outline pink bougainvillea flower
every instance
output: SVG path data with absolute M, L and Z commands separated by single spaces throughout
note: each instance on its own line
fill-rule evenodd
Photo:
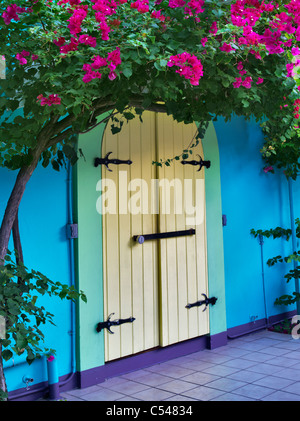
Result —
M 56 359 L 55 358 L 53 355 L 50 355 L 47 359 L 48 362 L 51 362 Z
M 252 78 L 253 77 L 249 76 L 245 78 L 246 79 L 242 81 L 242 87 L 243 85 L 246 89 L 250 89 L 251 87 L 252 82 Z
M 178 73 L 186 79 L 189 80 L 192 85 L 199 85 L 199 81 L 203 74 L 203 67 L 201 61 L 197 57 L 190 54 L 186 52 L 173 56 L 171 56 L 167 64 L 168 67 L 176 66 L 180 68 L 175 72 Z
M 17 53 L 19 54 L 16 54 L 16 59 L 19 61 L 20 65 L 24 65 L 27 64 L 27 60 L 21 53 Z
M 72 37 L 69 44 L 63 45 L 60 47 L 60 51 L 62 54 L 66 54 L 70 52 L 71 51 L 76 51 L 78 49 L 78 45 L 79 43 L 77 39 Z
M 65 44 L 66 40 L 64 37 L 61 37 L 57 40 L 53 40 L 53 43 L 58 46 L 60 47 L 61 46 Z
M 84 83 L 88 83 L 94 79 L 102 77 L 102 74 L 96 71 L 102 67 L 108 67 L 109 71 L 108 77 L 110 81 L 114 80 L 117 76 L 115 70 L 117 66 L 121 64 L 121 56 L 120 49 L 116 47 L 116 49 L 109 53 L 108 54 L 106 59 L 98 55 L 92 58 L 92 63 L 90 64 L 87 63 L 83 65 L 83 70 L 86 72 L 82 79 Z
M 262 84 L 264 80 L 263 78 L 259 77 L 258 78 L 258 79 L 256 83 L 258 86 L 258 84 Z
M 220 48 L 221 51 L 225 52 L 229 52 L 234 50 L 234 49 L 231 45 L 224 42 L 222 46 Z
M 201 39 L 201 43 L 204 48 L 208 40 L 207 37 L 205 37 Z
M 240 87 L 242 83 L 242 79 L 241 77 L 237 77 L 235 81 L 234 83 L 233 81 L 233 86 L 234 88 L 238 88 Z
M 91 68 L 95 70 L 96 70 L 102 67 L 107 66 L 107 61 L 106 59 L 99 56 L 99 55 L 94 57 L 93 56 L 92 61 Z
M 161 21 L 162 22 L 164 22 L 166 18 L 165 16 L 161 14 L 161 10 L 155 11 L 156 10 L 152 11 L 151 16 L 152 17 Z
M 82 30 L 81 26 L 83 22 L 87 15 L 87 11 L 85 7 L 81 6 L 80 8 L 74 10 L 74 11 L 72 15 L 68 20 L 69 22 L 68 27 L 72 35 L 75 35 L 81 32 Z
M 20 53 L 16 54 L 16 59 L 19 61 L 20 65 L 24 65 L 27 64 L 27 59 L 25 58 L 30 56 L 30 52 L 25 50 L 24 50 Z
M 32 12 L 32 8 L 31 7 L 25 8 L 27 7 L 20 7 L 15 4 L 10 4 L 12 5 L 7 6 L 6 10 L 2 13 L 2 16 L 6 25 L 8 25 L 10 24 L 12 20 L 19 21 L 20 19 L 18 15 L 19 14 L 27 12 L 28 13 Z
M 45 106 L 60 105 L 61 103 L 61 98 L 56 94 L 51 94 L 47 97 L 44 97 L 41 93 L 37 98 L 40 103 L 41 106 Z
M 169 0 L 169 7 L 172 8 L 177 8 L 185 6 L 186 3 L 185 0 Z
M 120 51 L 120 49 L 118 48 L 108 54 L 107 59 L 108 63 L 110 61 L 117 66 L 117 65 L 121 64 Z
M 300 54 L 300 49 L 297 47 L 293 47 L 291 50 L 292 55 L 294 55 L 295 56 Z
M 137 9 L 140 13 L 145 13 L 149 12 L 149 0 L 138 0 L 130 4 L 131 8 Z
M 184 8 L 184 13 L 190 16 L 191 16 L 203 13 L 205 11 L 203 7 L 204 5 L 204 0 L 190 0 L 186 5 L 185 10 Z M 199 22 L 201 20 L 198 18 L 195 19 Z
M 213 34 L 211 35 L 216 35 L 218 31 L 217 23 L 218 22 L 214 21 L 211 26 L 209 30 L 209 33 Z
M 274 168 L 271 166 L 267 166 L 269 167 L 264 167 L 263 170 L 266 174 L 267 173 L 271 171 L 274 171 Z
M 97 44 L 97 39 L 94 37 L 90 36 L 86 34 L 79 35 L 78 42 L 82 44 L 88 45 L 95 48 Z
M 113 81 L 117 76 L 115 72 L 113 71 L 111 71 L 108 76 L 109 80 Z

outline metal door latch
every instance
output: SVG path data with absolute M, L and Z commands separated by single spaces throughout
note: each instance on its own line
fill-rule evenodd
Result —
M 188 161 L 184 160 L 180 162 L 184 165 L 187 164 L 196 166 L 199 165 L 199 166 L 198 173 L 202 168 L 204 165 L 207 169 L 210 168 L 211 162 L 209 161 L 205 161 L 199 156 L 201 155 L 196 155 L 199 157 L 199 161 L 194 160 Z
M 105 322 L 101 322 L 97 324 L 96 331 L 99 332 L 103 329 L 105 328 L 110 332 L 108 333 L 115 334 L 110 329 L 111 326 L 115 326 L 120 325 L 126 323 L 131 323 L 136 319 L 132 317 L 125 319 L 121 319 L 111 320 L 111 317 L 116 313 L 111 313 L 108 317 L 108 318 Z
M 214 297 L 209 298 L 205 295 L 207 294 L 201 294 L 203 295 L 205 299 L 203 300 L 201 300 L 191 304 L 187 304 L 185 307 L 188 309 L 190 309 L 192 307 L 198 306 L 205 305 L 204 312 L 207 308 L 207 307 L 209 304 L 214 305 L 216 303 L 217 299 L 218 298 Z
M 133 240 L 139 243 L 139 244 L 143 244 L 145 242 L 143 241 L 158 239 L 172 238 L 186 236 L 195 235 L 196 232 L 195 229 L 189 229 L 187 230 L 170 232 L 158 233 L 141 235 L 137 235 L 133 236 Z
M 95 158 L 94 162 L 94 166 L 96 167 L 99 165 L 105 165 L 108 171 L 113 171 L 107 166 L 110 164 L 118 165 L 123 164 L 131 165 L 133 161 L 129 160 L 124 160 L 116 159 L 110 159 L 108 158 L 109 156 L 112 152 L 108 152 L 104 158 Z

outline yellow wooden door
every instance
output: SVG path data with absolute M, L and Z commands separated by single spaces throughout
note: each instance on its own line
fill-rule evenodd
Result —
M 207 292 L 204 178 L 204 169 L 197 173 L 197 168 L 189 165 L 184 166 L 178 161 L 172 166 L 158 168 L 151 163 L 158 158 L 170 157 L 180 154 L 196 133 L 196 126 L 175 123 L 170 117 L 147 112 L 143 116 L 143 123 L 137 118 L 124 125 L 121 132 L 112 136 L 109 125 L 103 138 L 102 157 L 111 152 L 110 158 L 133 161 L 131 165 L 111 165 L 111 172 L 102 166 L 102 185 L 104 294 L 104 315 L 105 319 L 113 312 L 112 319 L 124 319 L 135 317 L 134 322 L 110 328 L 114 334 L 105 331 L 105 360 L 109 361 L 159 346 L 163 346 L 208 333 L 208 311 L 202 312 L 203 308 L 194 307 L 188 310 L 185 306 L 202 298 L 201 294 Z M 142 244 L 134 241 L 133 236 L 170 231 L 184 230 L 191 227 L 196 228 L 196 236 L 146 241 Z M 196 202 L 202 224 L 195 225 L 192 211 L 194 204 L 190 201 L 196 198 L 196 189 L 198 194 Z M 170 188 L 166 180 L 172 183 L 175 179 L 183 186 L 183 190 Z M 178 203 L 181 199 L 183 210 L 189 210 L 189 216 L 172 205 L 174 200 Z M 194 151 L 203 157 L 200 143 Z M 197 190 L 195 180 L 200 180 Z M 184 184 L 184 179 L 189 179 L 189 183 Z M 190 194 L 184 198 L 185 190 Z M 193 155 L 188 159 L 195 159 Z
M 161 184 L 168 187 L 160 188 L 159 213 L 158 232 L 171 232 L 195 229 L 195 235 L 182 237 L 163 239 L 159 240 L 160 272 L 160 305 L 161 309 L 160 326 L 160 345 L 164 346 L 209 333 L 208 310 L 203 311 L 204 307 L 193 307 L 187 310 L 186 305 L 203 299 L 202 293 L 208 295 L 207 286 L 206 243 L 204 169 L 198 172 L 199 167 L 181 164 L 181 160 L 174 160 L 171 165 L 159 167 L 159 179 Z M 178 124 L 171 118 L 163 114 L 157 114 L 157 153 L 160 158 L 165 159 L 180 155 L 194 137 L 197 129 L 195 124 Z M 199 156 L 203 157 L 201 141 L 192 151 L 187 160 L 199 160 Z

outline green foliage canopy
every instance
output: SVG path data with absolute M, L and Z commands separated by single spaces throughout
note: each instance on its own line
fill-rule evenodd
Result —
M 138 0 L 134 2 L 127 0 L 13 0 L 2 0 L 0 8 L 0 54 L 6 57 L 6 80 L 0 80 L 0 112 L 3 117 L 0 129 L 0 164 L 15 169 L 25 166 L 30 158 L 29 151 L 34 148 L 42 130 L 46 128 L 49 139 L 41 154 L 45 167 L 51 160 L 57 170 L 63 155 L 75 159 L 70 139 L 72 135 L 89 130 L 96 122 L 96 117 L 107 111 L 117 110 L 127 120 L 131 106 L 139 111 L 146 109 L 166 112 L 179 121 L 190 122 L 194 121 L 207 122 L 219 116 L 229 120 L 233 114 L 262 121 L 266 140 L 262 153 L 269 164 L 283 166 L 289 176 L 297 176 L 299 154 L 297 101 L 299 92 L 294 78 L 300 37 L 300 5 L 298 0 L 259 1 L 255 0 Z

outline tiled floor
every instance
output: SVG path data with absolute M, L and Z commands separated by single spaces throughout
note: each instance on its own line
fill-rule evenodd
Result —
M 293 339 L 290 335 L 281 334 L 264 330 L 235 339 L 229 340 L 228 345 L 214 350 L 207 350 L 201 351 L 141 370 L 129 373 L 94 386 L 83 389 L 78 389 L 62 393 L 61 398 L 70 401 L 300 401 L 300 340 Z

